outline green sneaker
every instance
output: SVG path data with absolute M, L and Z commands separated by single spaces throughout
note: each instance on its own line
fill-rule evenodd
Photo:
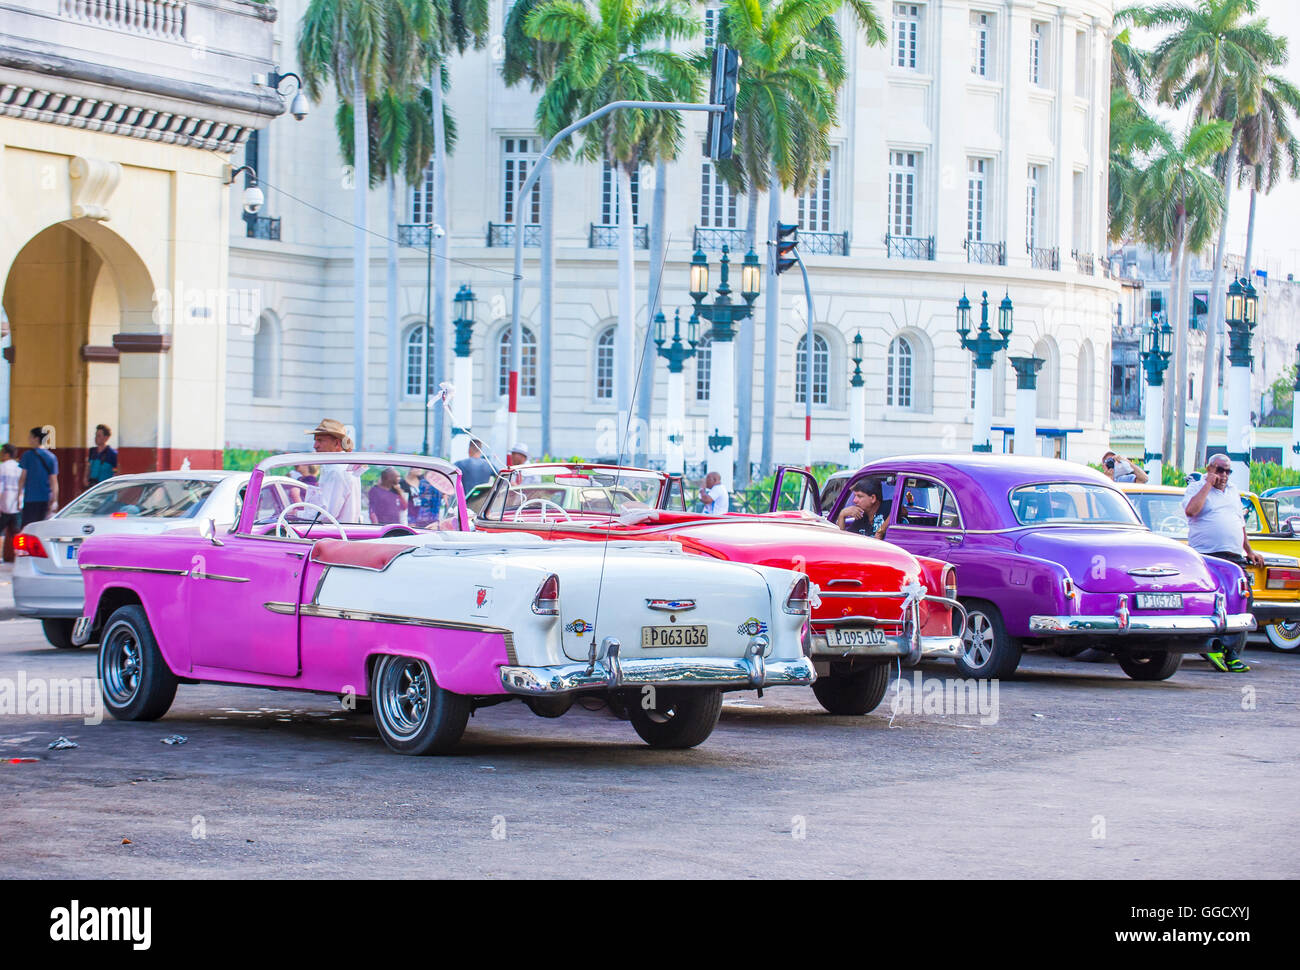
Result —
M 1250 666 L 1240 659 L 1235 658 L 1226 662 L 1226 669 L 1231 672 L 1245 672 L 1251 670 Z
M 1203 655 L 1208 662 L 1217 670 L 1221 672 L 1228 672 L 1230 668 L 1227 663 L 1222 652 L 1212 652 Z

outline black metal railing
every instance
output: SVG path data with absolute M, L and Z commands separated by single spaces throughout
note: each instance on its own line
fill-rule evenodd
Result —
M 281 240 L 281 218 L 245 214 L 244 219 L 246 223 L 246 237 L 250 238 L 277 241 Z
M 985 242 L 967 239 L 963 245 L 966 250 L 968 263 L 992 265 L 1006 265 L 1006 246 L 1004 242 Z
M 619 236 L 620 230 L 618 226 L 601 225 L 592 223 L 589 227 L 589 248 L 596 249 L 616 249 L 619 245 Z M 648 226 L 633 226 L 632 230 L 633 236 L 633 248 L 638 249 L 649 249 Z
M 1059 250 L 1055 247 L 1032 247 L 1027 247 L 1032 268 L 1055 271 L 1059 271 Z
M 802 254 L 809 255 L 830 255 L 847 256 L 849 252 L 849 237 L 847 232 L 840 232 L 818 231 L 799 229 L 797 235 L 799 249 Z
M 488 226 L 486 244 L 490 248 L 509 247 L 514 245 L 514 224 L 500 224 L 490 222 Z M 529 224 L 524 226 L 523 247 L 540 247 L 540 225 Z
M 935 236 L 923 237 L 901 236 L 886 234 L 885 241 L 888 258 L 895 258 L 925 260 L 933 261 L 935 257 Z
M 432 227 L 428 224 L 398 224 L 398 246 L 427 250 L 431 244 L 431 231 Z
M 1071 254 L 1076 264 L 1077 269 L 1080 274 L 1092 276 L 1095 275 L 1095 263 L 1094 254 L 1090 253 L 1080 253 L 1075 249 Z
M 693 248 L 704 252 L 719 251 L 724 245 L 728 247 L 730 251 L 744 253 L 746 249 L 746 230 L 737 228 L 713 228 L 695 226 L 693 236 Z

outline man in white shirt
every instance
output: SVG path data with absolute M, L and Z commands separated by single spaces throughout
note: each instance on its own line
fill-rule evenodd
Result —
M 0 539 L 4 545 L 4 562 L 14 562 L 12 540 L 20 525 L 21 499 L 20 483 L 22 475 L 22 471 L 16 458 L 16 451 L 11 444 L 6 443 L 0 451 L 0 509 Z
M 1263 566 L 1264 558 L 1250 547 L 1245 527 L 1245 519 L 1240 492 L 1230 483 L 1231 461 L 1226 455 L 1217 454 L 1210 457 L 1202 480 L 1189 484 L 1181 503 L 1189 521 L 1188 544 L 1198 552 L 1237 563 Z M 1239 657 L 1247 636 L 1242 634 L 1222 653 L 1212 653 L 1204 655 L 1216 669 L 1226 672 L 1243 672 L 1251 669 Z
M 319 479 L 320 505 L 341 523 L 360 523 L 360 478 L 353 472 L 353 466 L 342 464 L 322 463 Z M 314 436 L 314 451 L 318 453 L 352 452 L 353 443 L 342 423 L 332 419 L 323 419 L 317 428 L 305 432 Z
M 706 514 L 717 515 L 727 514 L 729 510 L 729 496 L 727 490 L 721 483 L 721 474 L 715 471 L 707 474 L 704 483 L 704 487 L 699 494 Z

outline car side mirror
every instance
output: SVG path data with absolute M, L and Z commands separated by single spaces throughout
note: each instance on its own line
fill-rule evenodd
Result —
M 200 526 L 200 533 L 202 537 L 208 539 L 215 546 L 221 546 L 225 543 L 217 537 L 217 529 L 215 519 L 209 518 Z

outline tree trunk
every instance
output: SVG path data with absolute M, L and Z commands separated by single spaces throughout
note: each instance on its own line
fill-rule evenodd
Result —
M 771 474 L 774 461 L 774 435 L 778 366 L 780 351 L 780 285 L 775 270 L 775 246 L 768 246 L 766 280 L 764 296 L 765 311 L 764 390 L 761 475 Z M 773 242 L 776 238 L 779 215 L 781 187 L 774 165 L 769 176 L 768 195 L 768 239 Z M 741 401 L 742 408 L 750 406 L 750 402 Z
M 616 333 L 616 380 L 618 411 L 618 453 L 621 459 L 627 447 L 635 376 L 634 363 L 635 328 L 634 291 L 635 285 L 633 239 L 631 182 L 627 166 L 621 162 L 615 162 L 619 193 L 618 216 L 619 232 L 618 273 L 619 277 L 618 294 L 619 317 Z
M 1216 387 L 1215 378 L 1218 370 L 1217 339 L 1220 328 L 1224 326 L 1225 308 L 1224 268 L 1229 211 L 1236 157 L 1240 141 L 1240 133 L 1234 132 L 1232 144 L 1226 159 L 1224 182 L 1225 198 L 1218 239 L 1210 299 L 1201 381 L 1200 403 L 1194 457 L 1197 464 L 1204 460 L 1207 445 L 1209 416 L 1211 412 L 1212 395 Z
M 661 311 L 664 260 L 665 255 L 666 169 L 666 161 L 658 158 L 655 168 L 652 209 L 648 232 L 648 259 L 649 269 L 647 299 L 647 327 L 641 350 L 640 378 L 638 383 L 637 418 L 648 437 L 637 450 L 636 463 L 643 466 L 650 445 L 648 431 L 651 420 L 658 355 L 653 344 L 656 314 Z
M 1163 399 L 1162 455 L 1164 463 L 1172 466 L 1174 458 L 1174 425 L 1176 414 L 1176 398 L 1175 387 L 1177 379 L 1177 346 L 1175 346 L 1175 358 L 1172 362 L 1172 368 L 1167 370 L 1164 379 L 1166 390 Z M 1178 328 L 1179 308 L 1179 274 L 1181 263 L 1181 239 L 1176 238 L 1170 253 L 1170 269 L 1169 304 L 1166 310 L 1167 320 L 1173 329 L 1175 343 L 1181 341 L 1181 333 Z
M 1191 254 L 1190 247 L 1184 242 L 1181 255 L 1181 268 L 1179 280 L 1180 304 L 1180 327 L 1182 338 L 1180 342 L 1178 376 L 1178 391 L 1175 424 L 1175 452 L 1177 467 L 1186 472 L 1187 449 L 1186 443 L 1187 405 L 1189 385 L 1189 348 L 1190 339 L 1189 320 L 1191 308 L 1189 286 L 1189 277 Z
M 737 399 L 739 403 L 737 429 L 737 463 L 736 482 L 738 489 L 750 485 L 751 448 L 754 396 L 754 377 L 756 337 L 756 321 L 751 319 L 742 325 L 736 339 L 736 353 L 738 364 Z M 751 180 L 748 193 L 746 227 L 746 251 L 756 250 L 758 207 L 758 188 Z M 771 392 L 765 388 L 765 396 L 771 396 Z
M 1256 208 L 1257 188 L 1252 179 L 1249 210 L 1247 240 L 1243 268 L 1243 272 L 1248 279 L 1252 279 L 1252 266 Z
M 446 148 L 444 106 L 442 98 L 441 65 L 432 74 L 432 102 L 435 156 L 433 179 L 434 211 L 434 225 L 443 227 L 443 235 L 434 234 L 433 243 L 435 257 L 433 271 L 432 303 L 433 349 L 433 375 L 431 379 L 430 397 L 439 392 L 441 383 L 446 380 L 447 350 L 451 341 L 447 316 L 448 299 L 447 220 Z M 447 455 L 445 409 L 440 401 L 434 408 L 432 452 L 436 455 Z
M 369 171 L 367 119 L 367 101 L 359 66 L 352 69 L 354 161 L 354 251 L 353 255 L 354 327 L 353 375 L 354 383 L 353 420 L 353 439 L 357 450 L 364 450 L 366 443 L 365 427 L 368 379 L 368 309 L 369 287 L 368 236 L 368 201 Z
M 555 259 L 554 246 L 554 167 L 548 164 L 539 179 L 540 187 L 540 212 L 539 323 L 539 356 L 538 360 L 540 405 L 540 456 L 552 455 L 552 368 L 553 334 L 554 270 Z
M 398 314 L 398 251 L 397 240 L 398 208 L 396 175 L 390 167 L 387 182 L 387 254 L 386 277 L 387 390 L 387 450 L 394 452 L 398 450 L 397 435 L 397 422 L 401 375 Z

